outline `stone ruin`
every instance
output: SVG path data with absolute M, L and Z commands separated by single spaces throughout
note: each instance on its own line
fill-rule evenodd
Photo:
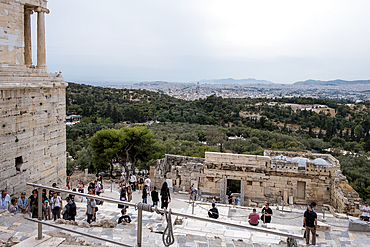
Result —
M 66 173 L 65 93 L 66 83 L 60 73 L 50 73 L 46 65 L 45 32 L 45 15 L 50 11 L 46 8 L 47 0 L 6 0 L 0 2 L 0 111 L 1 115 L 0 136 L 0 189 L 6 189 L 10 195 L 17 194 L 23 191 L 28 191 L 32 189 L 25 182 L 39 183 L 49 185 L 54 182 L 64 185 Z M 32 65 L 31 35 L 31 14 L 37 15 L 37 66 Z
M 167 155 L 153 163 L 150 168 L 150 174 L 153 183 L 159 186 L 165 181 L 173 181 L 169 186 L 178 191 L 188 191 L 192 183 L 198 188 L 198 194 L 203 198 L 210 199 L 214 197 L 226 204 L 226 196 L 228 180 L 240 181 L 240 189 L 239 193 L 241 205 L 254 205 L 268 202 L 274 204 L 299 204 L 303 205 L 314 200 L 319 205 L 330 205 L 337 212 L 352 215 L 360 214 L 361 199 L 358 194 L 348 183 L 346 177 L 341 173 L 339 161 L 329 154 L 318 154 L 265 150 L 264 156 L 206 152 L 205 158 L 199 158 L 171 155 Z

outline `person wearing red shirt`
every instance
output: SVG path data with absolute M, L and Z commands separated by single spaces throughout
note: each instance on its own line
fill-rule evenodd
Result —
M 256 213 L 256 209 L 253 209 L 253 213 L 252 213 L 247 217 L 251 220 L 248 221 L 250 225 L 257 226 L 259 223 L 259 221 L 258 221 L 260 218 L 259 214 Z

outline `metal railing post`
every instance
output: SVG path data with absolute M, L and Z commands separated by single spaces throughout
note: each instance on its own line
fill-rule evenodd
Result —
M 137 234 L 137 247 L 141 247 L 142 241 L 142 208 L 138 208 L 138 217 Z
M 40 186 L 38 189 L 38 220 L 41 221 L 42 221 L 42 211 L 43 213 L 42 208 L 42 189 Z M 42 224 L 40 223 L 38 223 L 38 240 L 41 240 L 42 238 Z
M 192 208 L 192 214 L 194 214 L 194 207 L 195 201 L 193 199 Z

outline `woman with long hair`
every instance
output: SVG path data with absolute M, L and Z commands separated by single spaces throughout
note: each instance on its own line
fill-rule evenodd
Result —
M 165 208 L 167 209 L 168 207 L 168 203 L 172 202 L 171 201 L 170 193 L 167 182 L 164 182 L 162 186 L 160 194 L 161 194 L 161 207 L 162 209 Z

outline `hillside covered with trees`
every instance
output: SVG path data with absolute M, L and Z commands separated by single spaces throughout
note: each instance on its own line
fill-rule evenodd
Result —
M 75 161 L 68 161 L 69 172 L 74 167 L 96 169 L 109 168 L 109 162 L 95 160 L 93 144 L 94 136 L 97 132 L 106 128 L 114 130 L 119 130 L 128 126 L 141 126 L 146 122 L 153 121 L 146 128 L 153 133 L 153 146 L 157 150 L 154 158 L 163 157 L 164 153 L 202 157 L 206 151 L 217 151 L 250 154 L 262 154 L 264 149 L 322 152 L 328 148 L 332 148 L 332 154 L 340 160 L 343 172 L 347 177 L 352 185 L 360 194 L 364 198 L 370 198 L 370 182 L 366 179 L 370 173 L 370 162 L 367 158 L 370 150 L 370 126 L 369 103 L 336 102 L 332 100 L 305 98 L 275 99 L 224 99 L 219 97 L 211 96 L 204 100 L 188 101 L 180 100 L 166 95 L 143 90 L 132 90 L 105 88 L 69 83 L 66 94 L 67 112 L 84 116 L 81 122 L 71 127 L 67 126 L 67 150 Z M 152 159 L 138 159 L 135 164 L 140 168 L 147 168 Z M 125 162 L 132 162 L 132 160 L 120 159 Z M 343 155 L 344 151 L 348 151 L 347 155 Z M 105 163 L 105 168 L 99 164 Z

